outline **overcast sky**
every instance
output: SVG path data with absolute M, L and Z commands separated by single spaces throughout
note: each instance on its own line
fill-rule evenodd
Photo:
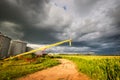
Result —
M 3 34 L 7 35 L 13 39 L 18 39 L 23 40 L 30 43 L 29 45 L 32 46 L 37 46 L 45 44 L 49 44 L 63 40 L 67 39 L 71 36 L 73 40 L 73 46 L 71 47 L 65 46 L 61 46 L 50 49 L 52 50 L 66 52 L 86 52 L 107 53 L 116 53 L 120 52 L 120 0 L 0 0 L 0 30 Z

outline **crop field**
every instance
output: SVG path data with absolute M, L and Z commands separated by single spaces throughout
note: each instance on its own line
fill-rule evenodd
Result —
M 28 74 L 33 73 L 40 70 L 50 67 L 54 66 L 60 63 L 56 60 L 49 57 L 41 57 L 34 59 L 36 58 L 31 58 L 34 56 L 28 55 L 24 58 L 26 59 L 15 59 L 7 61 L 5 61 L 1 60 L 0 63 L 0 80 L 13 80 L 19 77 L 24 76 Z
M 72 61 L 76 64 L 78 71 L 84 73 L 89 76 L 92 80 L 120 80 L 120 56 L 74 56 L 66 55 L 62 55 L 62 58 L 68 59 Z
M 0 80 L 14 80 L 18 78 L 26 75 L 29 74 L 33 73 L 40 70 L 45 69 L 49 67 L 51 67 L 59 64 L 60 62 L 55 59 L 62 58 L 67 59 L 75 63 L 76 66 L 78 71 L 81 73 L 81 72 L 88 76 L 93 80 L 120 80 L 120 56 L 91 56 L 75 55 L 56 55 L 51 58 L 50 56 L 36 57 L 33 55 L 27 55 L 22 57 L 21 56 L 21 60 L 20 58 L 15 58 L 11 60 L 6 61 L 2 60 L 0 62 Z

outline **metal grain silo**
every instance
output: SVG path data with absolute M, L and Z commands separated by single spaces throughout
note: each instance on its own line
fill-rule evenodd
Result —
M 0 34 L 0 59 L 6 58 L 8 56 L 8 52 L 11 39 L 11 38 L 8 37 L 2 34 Z
M 27 46 L 26 48 L 26 52 L 33 50 L 33 48 Z
M 26 52 L 26 47 L 27 43 L 23 41 L 18 40 L 14 40 L 12 41 L 11 42 L 10 49 L 9 50 L 9 54 L 10 56 L 19 54 L 25 52 Z

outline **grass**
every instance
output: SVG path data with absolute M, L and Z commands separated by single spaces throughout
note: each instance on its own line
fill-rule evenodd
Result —
M 66 55 L 62 56 L 62 57 L 73 61 L 77 66 L 79 72 L 82 72 L 86 74 L 91 77 L 92 80 L 120 80 L 120 56 L 67 56 Z
M 1 60 L 0 63 L 0 80 L 15 80 L 15 79 L 20 77 L 23 76 L 27 75 L 28 74 L 33 73 L 40 70 L 50 67 L 54 66 L 60 63 L 57 61 L 57 60 L 49 58 L 50 57 L 43 57 L 35 58 L 35 60 L 31 58 L 33 57 L 31 55 L 27 55 L 26 57 L 25 55 L 25 59 L 15 59 L 7 61 L 5 61 Z M 29 61 L 27 61 L 28 59 L 29 57 Z

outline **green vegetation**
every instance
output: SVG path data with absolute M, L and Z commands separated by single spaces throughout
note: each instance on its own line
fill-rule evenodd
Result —
M 25 56 L 23 57 L 25 58 L 21 57 L 24 59 L 20 59 L 16 58 L 8 61 L 5 61 L 1 60 L 0 63 L 0 80 L 13 80 L 19 77 L 24 76 L 31 73 L 44 69 L 50 67 L 54 66 L 60 63 L 59 62 L 59 61 L 56 60 L 51 58 L 48 56 L 44 57 L 46 56 L 42 57 L 34 57 L 34 55 L 29 55 Z
M 118 56 L 72 56 L 64 55 L 61 57 L 71 60 L 77 65 L 78 71 L 82 72 L 86 74 L 92 78 L 92 80 L 120 80 L 120 57 Z

